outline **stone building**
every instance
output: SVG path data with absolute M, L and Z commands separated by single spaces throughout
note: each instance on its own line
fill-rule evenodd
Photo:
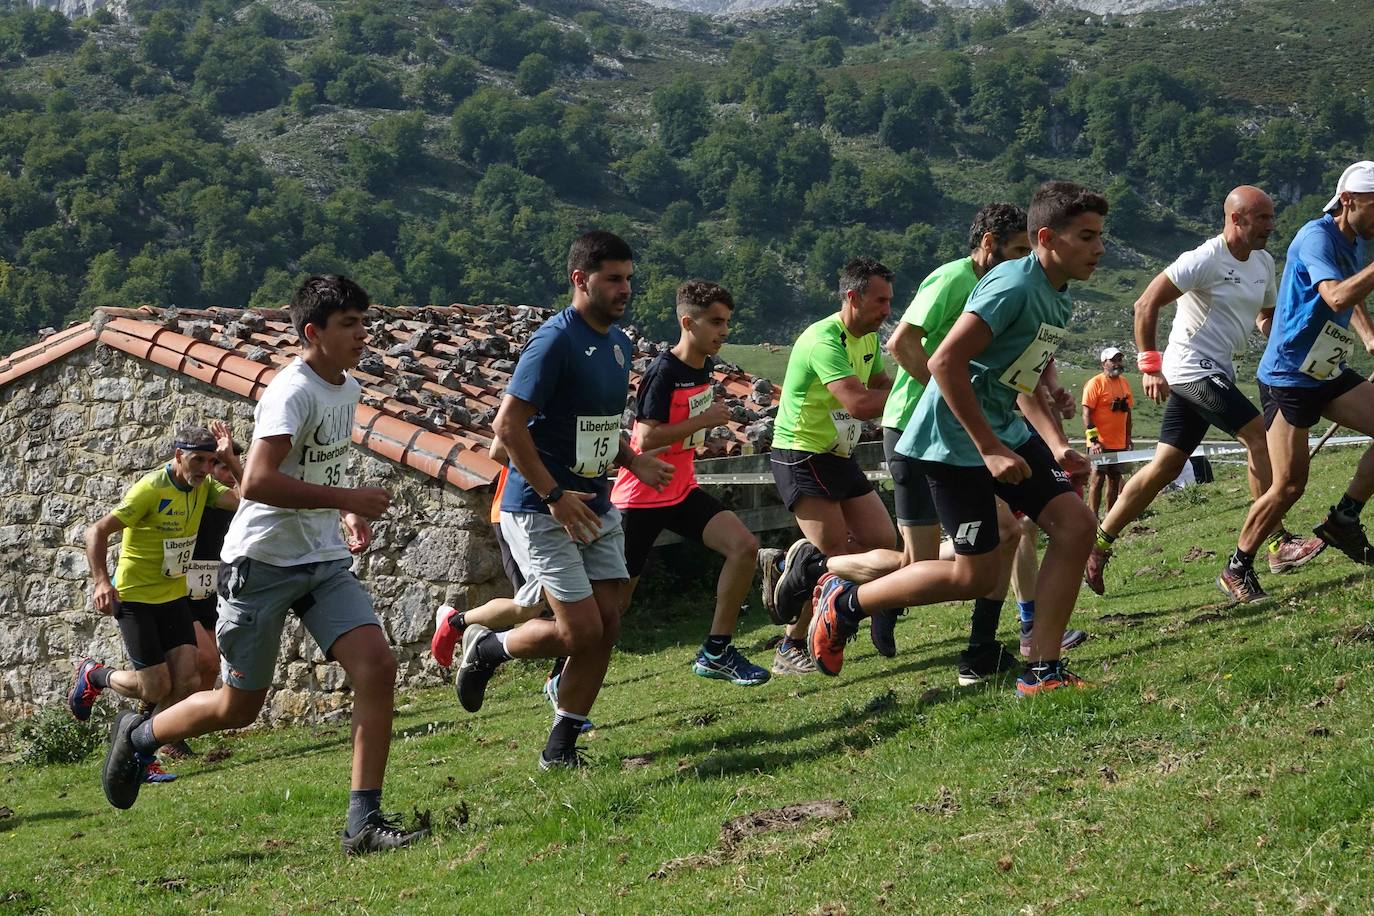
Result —
M 170 456 L 170 439 L 175 426 L 224 418 L 244 444 L 250 441 L 254 404 L 273 375 L 299 351 L 285 311 L 109 309 L 0 360 L 0 725 L 64 698 L 75 660 L 90 654 L 121 665 L 126 659 L 115 624 L 92 609 L 83 538 L 86 526 L 111 510 L 129 484 Z M 369 313 L 370 350 L 356 373 L 364 392 L 353 427 L 352 480 L 389 489 L 393 506 L 374 527 L 374 543 L 354 567 L 372 593 L 406 686 L 438 684 L 441 672 L 426 655 L 437 603 L 474 605 L 508 590 L 489 529 L 490 485 L 499 468 L 487 455 L 494 413 L 522 345 L 550 312 L 530 307 L 454 305 L 419 309 L 379 308 Z M 312 718 L 348 703 L 342 668 L 329 662 L 294 620 L 284 633 L 280 667 L 264 715 L 269 720 Z M 719 396 L 728 397 L 736 422 L 713 430 L 700 455 L 724 456 L 768 447 L 772 386 L 725 365 L 717 374 Z M 641 342 L 635 363 L 636 375 L 659 346 Z

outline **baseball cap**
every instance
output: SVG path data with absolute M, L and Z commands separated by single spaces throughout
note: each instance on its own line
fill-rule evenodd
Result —
M 1347 191 L 1355 193 L 1374 193 L 1374 161 L 1362 160 L 1351 165 L 1345 169 L 1338 182 L 1336 193 L 1324 208 L 1324 212 L 1331 212 L 1340 204 L 1340 193 Z
M 1124 357 L 1123 351 L 1115 347 L 1107 347 L 1100 352 L 1099 362 L 1107 361 L 1119 357 Z

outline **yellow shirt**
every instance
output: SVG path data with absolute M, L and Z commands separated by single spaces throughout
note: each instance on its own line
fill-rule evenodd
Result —
M 126 527 L 114 581 L 122 600 L 152 604 L 167 603 L 188 595 L 185 573 L 192 556 L 202 513 L 207 504 L 214 504 L 228 489 L 208 475 L 196 488 L 187 489 L 177 484 L 168 465 L 144 476 L 129 489 L 113 513 Z

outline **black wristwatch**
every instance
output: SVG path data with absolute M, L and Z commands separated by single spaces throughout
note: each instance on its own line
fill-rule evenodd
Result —
M 541 498 L 543 504 L 551 506 L 559 501 L 563 496 L 565 492 L 563 486 L 555 486 L 549 493 Z

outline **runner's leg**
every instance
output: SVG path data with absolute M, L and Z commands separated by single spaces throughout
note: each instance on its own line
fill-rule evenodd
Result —
M 354 628 L 336 639 L 328 650 L 348 675 L 353 688 L 352 733 L 353 748 L 351 786 L 353 790 L 381 789 L 389 753 L 394 711 L 394 693 L 397 667 L 394 655 L 380 627 L 372 624 Z
M 733 512 L 723 511 L 714 515 L 702 532 L 702 544 L 725 558 L 717 582 L 715 609 L 710 630 L 711 635 L 733 635 L 741 607 L 752 586 L 759 545 L 757 539 Z

